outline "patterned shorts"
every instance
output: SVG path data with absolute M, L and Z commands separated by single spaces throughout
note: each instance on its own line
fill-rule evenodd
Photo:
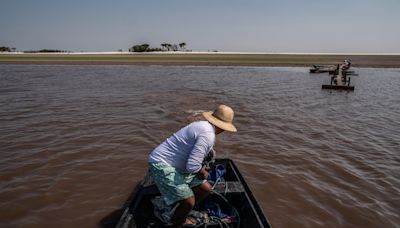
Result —
M 197 177 L 197 175 L 188 173 L 182 173 L 178 171 L 170 165 L 162 163 L 149 163 L 149 172 L 151 176 L 155 182 L 163 197 L 167 205 L 171 205 L 176 202 L 181 200 L 186 199 L 194 195 L 191 188 L 198 186 L 206 182 L 206 180 L 203 180 Z

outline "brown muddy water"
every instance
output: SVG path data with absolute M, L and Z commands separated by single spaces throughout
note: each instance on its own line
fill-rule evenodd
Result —
M 356 88 L 354 92 L 327 91 L 321 89 L 321 83 L 330 81 L 328 75 L 310 75 L 305 68 L 150 66 L 62 66 L 0 65 L 0 227 L 97 227 L 108 216 L 120 208 L 138 182 L 145 174 L 147 166 L 146 160 L 150 151 L 172 133 L 196 118 L 201 111 L 213 109 L 217 104 L 226 103 L 236 110 L 235 122 L 239 130 L 236 134 L 224 133 L 218 136 L 216 146 L 217 156 L 232 158 L 238 165 L 268 218 L 274 227 L 400 227 L 400 69 L 355 69 L 359 76 L 351 78 Z

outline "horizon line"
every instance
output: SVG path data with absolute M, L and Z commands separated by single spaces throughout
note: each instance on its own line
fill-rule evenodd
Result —
M 172 51 L 150 52 L 145 52 L 113 51 L 77 51 L 55 52 L 46 52 L 28 53 L 21 51 L 14 52 L 0 52 L 0 54 L 11 54 L 9 55 L 16 54 L 52 54 L 56 55 L 65 54 L 83 54 L 81 55 L 90 54 L 242 54 L 247 55 L 245 54 L 274 55 L 332 55 L 385 55 L 389 56 L 391 55 L 395 56 L 396 55 L 400 55 L 400 53 L 389 53 L 359 52 L 344 52 L 340 53 L 318 52 L 241 52 L 231 51 L 233 52 L 227 51 Z

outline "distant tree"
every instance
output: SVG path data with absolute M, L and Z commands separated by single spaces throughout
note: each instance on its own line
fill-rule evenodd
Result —
M 69 51 L 54 49 L 41 49 L 39 50 L 32 50 L 24 51 L 24 53 L 64 53 Z
M 150 45 L 148 44 L 135 45 L 130 48 L 129 49 L 130 52 L 154 52 L 159 51 L 159 52 L 167 50 L 171 50 L 173 46 L 173 45 L 167 43 L 166 43 L 159 44 L 162 46 L 162 48 L 158 48 L 150 47 Z
M 10 49 L 12 49 L 12 52 L 16 52 L 16 48 L 14 47 Z
M 179 42 L 179 46 L 183 51 L 185 49 L 186 43 L 184 42 L 180 43 Z
M 171 49 L 174 51 L 178 51 L 178 45 L 174 44 L 172 46 L 171 44 Z
M 132 47 L 133 52 L 143 52 L 146 50 L 140 45 L 136 45 Z
M 150 45 L 148 44 L 142 44 L 142 47 L 146 49 L 149 48 Z
M 172 48 L 172 44 L 168 44 L 167 42 L 167 49 L 169 52 Z
M 11 49 L 10 48 L 5 46 L 1 46 L 0 48 L 0 52 L 11 52 Z
M 118 52 L 123 52 L 123 49 L 118 49 Z
M 168 44 L 166 43 L 162 43 L 161 46 L 163 49 L 167 49 Z
M 143 44 L 139 45 L 136 45 L 129 49 L 129 51 L 134 52 L 144 52 L 149 51 L 149 46 L 151 45 L 147 44 Z
M 42 49 L 36 52 L 45 53 L 58 53 L 67 52 L 67 51 L 55 49 Z
M 130 52 L 146 52 L 159 51 L 163 51 L 163 49 L 159 48 L 153 48 L 152 46 L 151 48 L 149 44 L 139 44 L 141 45 L 136 45 L 130 48 L 129 49 Z M 169 48 L 168 44 L 161 44 L 161 46 Z
M 148 48 L 147 51 L 149 52 L 160 51 L 164 51 L 160 48 Z

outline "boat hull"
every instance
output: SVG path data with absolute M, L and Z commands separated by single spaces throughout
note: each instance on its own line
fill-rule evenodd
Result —
M 216 185 L 214 189 L 215 193 L 210 194 L 206 200 L 210 201 L 221 202 L 227 200 L 230 205 L 234 207 L 240 215 L 238 220 L 233 221 L 229 224 L 231 227 L 252 228 L 258 228 L 271 227 L 271 226 L 243 177 L 232 160 L 228 159 L 216 159 L 216 164 L 221 164 L 225 166 L 227 171 L 224 177 L 225 181 Z M 118 223 L 117 228 L 167 227 L 162 222 L 157 219 L 153 212 L 154 208 L 150 200 L 161 193 L 151 179 L 148 174 L 141 183 L 137 187 L 130 200 L 128 200 L 127 206 Z M 207 224 L 207 227 L 220 227 L 220 224 Z M 225 199 L 221 199 L 222 195 Z M 204 225 L 198 227 L 206 227 Z
M 326 89 L 341 90 L 348 90 L 352 91 L 354 90 L 354 86 L 340 85 L 332 85 L 324 84 L 326 85 L 322 85 L 322 89 Z

